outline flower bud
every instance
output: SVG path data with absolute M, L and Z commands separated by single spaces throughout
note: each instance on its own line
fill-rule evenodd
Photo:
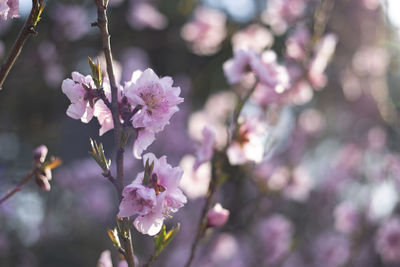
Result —
M 207 216 L 207 226 L 210 227 L 218 227 L 224 225 L 227 221 L 229 217 L 230 212 L 226 209 L 224 209 L 220 203 L 216 203 L 212 209 L 208 211 Z
M 33 157 L 35 162 L 38 163 L 44 163 L 45 159 L 47 155 L 48 151 L 47 147 L 44 145 L 40 145 L 42 146 L 37 147 L 34 151 Z

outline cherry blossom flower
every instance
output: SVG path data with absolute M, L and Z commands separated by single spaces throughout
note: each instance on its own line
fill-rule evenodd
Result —
M 227 150 L 227 154 L 229 161 L 232 165 L 237 165 L 245 163 L 252 161 L 256 163 L 260 163 L 263 158 L 264 152 L 266 128 L 260 121 L 258 118 L 254 117 L 246 120 L 241 124 L 239 129 L 236 135 Z
M 157 234 L 161 229 L 164 220 L 171 212 L 175 212 L 185 204 L 187 200 L 185 196 L 178 187 L 183 174 L 182 168 L 177 167 L 173 168 L 167 163 L 165 155 L 158 160 L 153 154 L 149 153 L 143 156 L 144 163 L 154 164 L 153 172 L 151 174 L 151 181 L 147 184 L 143 184 L 144 172 L 139 173 L 134 181 L 123 189 L 123 199 L 120 205 L 118 216 L 127 217 L 138 214 L 139 216 L 135 219 L 133 224 L 139 232 L 153 236 Z
M 377 235 L 375 246 L 376 250 L 381 256 L 384 261 L 391 262 L 400 262 L 400 217 L 392 217 L 383 224 L 378 230 Z
M 66 112 L 68 116 L 74 119 L 81 119 L 82 122 L 87 123 L 92 119 L 94 110 L 93 105 L 94 95 L 92 95 L 92 91 L 95 87 L 92 77 L 90 75 L 84 76 L 77 72 L 72 72 L 72 79 L 65 79 L 62 84 L 62 89 L 63 93 L 67 95 L 71 103 Z
M 0 0 L 0 21 L 4 21 L 8 19 L 9 18 L 15 18 L 20 17 L 19 10 L 19 0 Z
M 131 0 L 130 5 L 127 16 L 127 20 L 130 26 L 135 29 L 140 30 L 147 28 L 158 30 L 162 30 L 168 25 L 168 18 L 161 13 L 151 4 L 148 1 L 144 0 L 139 1 L 135 0 Z
M 90 21 L 88 15 L 86 11 L 82 6 L 75 4 L 57 4 L 49 14 L 55 22 L 53 33 L 57 38 L 62 39 L 64 38 L 70 41 L 76 41 L 80 39 L 85 36 L 90 29 Z
M 224 209 L 220 203 L 216 203 L 213 208 L 208 211 L 207 216 L 207 225 L 210 227 L 218 227 L 224 225 L 228 220 L 230 212 L 226 209 Z
M 287 30 L 288 26 L 301 16 L 303 15 L 305 8 L 306 2 L 309 0 L 270 0 L 267 5 L 267 9 L 262 13 L 262 20 L 266 23 L 270 25 L 273 31 L 277 34 L 283 34 Z
M 335 229 L 339 231 L 340 232 L 347 234 L 353 232 L 357 228 L 360 221 L 360 215 L 358 211 L 354 205 L 351 203 L 345 202 L 340 204 L 336 207 L 334 211 L 335 225 Z
M 260 236 L 264 245 L 264 259 L 266 263 L 271 264 L 275 264 L 282 260 L 288 253 L 289 251 L 293 233 L 293 225 L 287 218 L 279 214 L 275 214 L 260 222 L 260 223 L 257 229 L 258 230 L 257 235 Z
M 100 125 L 99 134 L 101 136 L 108 131 L 114 128 L 114 125 L 111 111 L 106 105 L 102 99 L 98 99 L 95 104 L 94 106 L 94 110 L 93 115 L 97 118 Z M 111 88 L 110 86 L 108 77 L 105 77 L 103 81 L 103 87 L 104 93 L 109 102 L 111 103 Z M 121 107 L 123 91 L 122 92 L 123 89 L 121 85 L 117 85 L 118 95 L 118 101 Z M 123 123 L 122 117 L 121 119 L 120 117 L 121 123 Z
M 137 214 L 142 215 L 148 214 L 149 212 L 155 208 L 156 204 L 156 194 L 154 189 L 145 186 L 140 183 L 133 183 L 124 187 L 122 194 L 124 200 L 121 201 L 118 216 L 121 217 L 129 217 Z
M 44 191 L 50 191 L 51 187 L 50 183 L 49 182 L 52 178 L 51 168 L 43 168 L 43 170 L 37 170 L 35 173 L 35 180 L 38 186 Z M 45 145 L 41 145 L 34 150 L 33 156 L 35 163 L 39 166 L 44 164 L 48 151 L 47 147 Z
M 338 234 L 332 233 L 325 233 L 318 237 L 314 244 L 314 256 L 315 266 L 338 267 L 343 266 L 348 260 L 350 256 L 350 247 L 349 240 L 343 236 Z
M 233 51 L 234 57 L 230 59 L 223 64 L 224 73 L 227 79 L 230 84 L 234 84 L 240 82 L 244 74 L 252 70 L 252 63 L 257 60 L 257 56 L 255 52 L 251 49 L 245 50 L 239 49 Z
M 289 58 L 299 61 L 304 60 L 307 55 L 307 49 L 309 44 L 311 40 L 311 35 L 307 27 L 303 25 L 299 25 L 296 29 L 293 34 L 292 34 L 287 38 L 286 43 L 286 56 Z
M 111 252 L 108 250 L 106 250 L 102 252 L 99 258 L 98 262 L 96 266 L 99 267 L 113 267 L 113 265 L 111 257 Z M 120 267 L 128 267 L 128 265 L 126 261 L 124 260 L 120 260 L 117 266 Z M 135 254 L 134 256 L 134 260 L 135 266 L 139 266 L 139 262 Z
M 201 55 L 210 55 L 216 53 L 220 48 L 222 42 L 225 38 L 226 34 L 225 24 L 226 20 L 225 14 L 217 10 L 212 9 L 204 7 L 198 7 L 194 12 L 194 17 L 192 21 L 183 26 L 181 33 L 183 39 L 187 41 L 194 53 Z
M 215 130 L 209 126 L 205 126 L 207 127 L 204 127 L 202 133 L 203 137 L 203 141 L 200 147 L 198 148 L 197 153 L 197 158 L 195 163 L 193 167 L 196 170 L 201 164 L 211 160 L 214 153 L 214 151 L 216 144 Z
M 266 90 L 275 90 L 277 94 L 284 92 L 289 86 L 289 75 L 285 67 L 278 64 L 276 54 L 272 50 L 268 50 L 259 55 L 250 49 L 246 50 L 239 49 L 234 51 L 234 57 L 223 64 L 223 69 L 227 79 L 230 84 L 234 84 L 242 81 L 243 77 L 246 73 L 254 73 L 257 78 L 263 85 Z
M 314 88 L 320 88 L 326 86 L 327 79 L 324 73 L 328 63 L 335 50 L 336 45 L 339 39 L 333 34 L 328 34 L 322 38 L 317 44 L 314 52 L 314 56 L 308 68 L 308 76 L 309 80 Z
M 272 34 L 263 26 L 258 24 L 252 24 L 244 29 L 236 33 L 232 37 L 232 42 L 233 50 L 244 49 L 242 50 L 252 49 L 258 53 L 262 52 L 266 47 L 270 47 L 273 43 L 274 39 Z
M 133 73 L 131 81 L 127 82 L 124 88 L 124 92 L 131 105 L 136 107 L 140 106 L 142 108 L 132 118 L 132 124 L 135 129 L 140 129 L 136 140 L 135 140 L 133 152 L 136 158 L 141 158 L 142 153 L 155 139 L 155 134 L 163 129 L 168 123 L 173 114 L 180 109 L 176 106 L 183 102 L 183 98 L 179 97 L 181 91 L 179 87 L 172 87 L 173 81 L 171 77 L 167 77 L 159 78 L 154 72 L 154 71 L 148 68 L 143 72 L 139 70 Z
M 211 165 L 209 161 L 201 165 L 194 171 L 193 167 L 196 160 L 194 156 L 190 155 L 185 155 L 181 160 L 179 165 L 183 170 L 184 172 L 180 186 L 184 192 L 190 199 L 194 199 L 205 196 L 208 190 L 209 184 L 211 177 Z

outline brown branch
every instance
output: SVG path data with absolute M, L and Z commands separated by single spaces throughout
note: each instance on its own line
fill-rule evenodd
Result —
M 2 198 L 0 200 L 0 205 L 2 204 L 9 198 L 22 189 L 22 186 L 25 184 L 34 176 L 35 172 L 34 170 L 31 170 L 19 184 L 11 191 Z
M 95 25 L 99 27 L 102 37 L 103 48 L 106 61 L 108 77 L 110 81 L 112 101 L 111 102 L 111 109 L 114 126 L 114 143 L 117 150 L 116 163 L 116 167 L 117 173 L 116 182 L 120 199 L 122 199 L 123 181 L 123 170 L 124 150 L 121 144 L 121 135 L 122 129 L 119 117 L 118 89 L 116 83 L 113 66 L 113 61 L 110 40 L 110 35 L 108 29 L 107 8 L 108 0 L 94 0 L 97 7 L 97 11 L 98 17 L 97 22 Z M 131 238 L 129 218 L 123 218 L 123 228 L 124 233 L 120 235 L 125 253 L 126 259 L 129 267 L 134 267 L 134 260 L 132 243 Z
M 195 255 L 196 249 L 201 239 L 202 238 L 207 227 L 207 213 L 211 206 L 213 196 L 217 188 L 218 182 L 217 183 L 218 179 L 216 172 L 217 167 L 216 166 L 216 156 L 213 157 L 212 168 L 212 174 L 211 179 L 208 190 L 205 203 L 203 207 L 201 215 L 199 220 L 197 233 L 194 241 L 192 244 L 189 258 L 184 266 L 189 267 L 191 264 L 193 260 Z
M 44 0 L 32 0 L 32 8 L 30 13 L 14 44 L 8 57 L 5 62 L 2 66 L 0 70 L 0 89 L 2 88 L 5 80 L 19 55 L 20 54 L 25 42 L 31 34 L 36 35 L 37 33 L 36 29 L 36 25 L 39 19 L 41 13 L 44 7 Z

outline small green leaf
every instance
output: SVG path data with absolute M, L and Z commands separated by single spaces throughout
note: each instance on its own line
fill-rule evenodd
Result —
M 88 59 L 92 74 L 92 77 L 96 86 L 97 89 L 101 89 L 102 87 L 102 74 L 101 72 L 99 60 L 97 60 L 97 63 L 94 63 L 92 59 L 89 56 Z
M 180 228 L 180 224 L 178 223 L 176 227 L 172 228 L 170 231 L 166 232 L 166 228 L 164 224 L 160 232 L 155 238 L 155 254 L 158 256 L 173 239 L 176 235 L 178 232 Z
M 107 229 L 107 232 L 109 237 L 113 243 L 114 246 L 118 248 L 121 248 L 121 246 L 118 234 L 117 228 L 112 229 L 114 230 L 110 229 Z
M 111 160 L 107 160 L 105 156 L 103 145 L 100 143 L 98 146 L 97 142 L 90 138 L 91 150 L 92 148 L 92 150 L 88 152 L 101 168 L 104 172 L 105 172 L 109 171 L 110 163 L 111 165 Z
M 148 185 L 150 182 L 154 167 L 154 160 L 151 164 L 150 166 L 149 161 L 149 160 L 148 158 L 145 164 L 145 172 L 142 184 L 144 185 Z

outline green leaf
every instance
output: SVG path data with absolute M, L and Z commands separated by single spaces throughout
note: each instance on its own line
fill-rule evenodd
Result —
M 102 74 L 101 72 L 99 60 L 97 60 L 97 63 L 94 63 L 92 59 L 89 56 L 88 59 L 92 74 L 92 77 L 96 86 L 97 89 L 101 89 L 102 87 Z
M 107 232 L 109 237 L 113 243 L 114 246 L 118 248 L 121 248 L 121 246 L 118 234 L 117 228 L 112 229 L 114 230 L 110 229 L 107 229 Z
M 176 235 L 178 232 L 180 228 L 180 224 L 178 223 L 176 227 L 173 227 L 170 231 L 166 232 L 166 227 L 164 224 L 160 232 L 154 239 L 155 253 L 157 257 L 173 239 Z
M 92 149 L 89 153 L 92 157 L 94 159 L 104 172 L 105 172 L 109 171 L 110 163 L 111 165 L 111 160 L 107 160 L 105 156 L 103 145 L 100 143 L 98 146 L 97 142 L 90 138 L 91 149 Z
M 150 164 L 149 165 L 149 160 L 148 158 L 145 164 L 145 172 L 142 184 L 144 185 L 148 185 L 150 182 L 154 167 L 154 161 Z

